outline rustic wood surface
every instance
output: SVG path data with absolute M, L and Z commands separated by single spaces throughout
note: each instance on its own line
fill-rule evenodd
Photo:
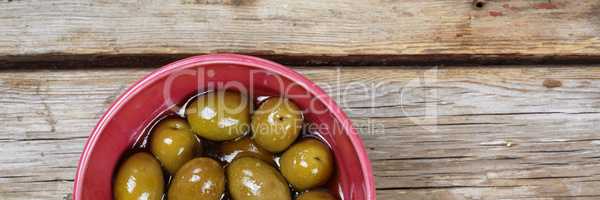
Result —
M 133 82 L 149 72 L 150 68 L 132 68 L 122 63 L 132 59 L 136 66 L 159 66 L 165 62 L 192 54 L 223 52 L 233 52 L 284 58 L 288 62 L 315 65 L 341 64 L 340 67 L 295 67 L 330 93 L 352 118 L 361 133 L 373 165 L 376 181 L 378 199 L 432 199 L 451 200 L 474 199 L 600 199 L 600 185 L 600 65 L 445 67 L 349 67 L 344 64 L 377 64 L 394 65 L 398 63 L 435 61 L 488 63 L 495 59 L 518 63 L 529 58 L 573 62 L 589 59 L 596 63 L 600 58 L 600 1 L 590 0 L 434 0 L 412 1 L 380 0 L 281 1 L 271 0 L 179 0 L 175 1 L 105 0 L 0 0 L 0 70 L 0 147 L 0 200 L 33 199 L 71 199 L 73 178 L 83 145 L 97 120 L 111 102 Z M 107 70 L 74 63 L 78 67 L 50 71 L 52 67 L 69 65 L 65 60 L 81 60 L 85 63 L 95 59 L 102 65 L 118 66 Z M 40 69 L 19 69 L 25 62 Z M 311 57 L 326 57 L 311 62 Z
M 0 60 L 19 61 L 54 55 L 146 55 L 193 54 L 219 52 L 233 52 L 266 55 L 391 55 L 488 55 L 492 57 L 500 55 L 561 56 L 600 56 L 600 1 L 592 0 L 482 0 L 481 8 L 474 5 L 472 0 L 422 0 L 417 1 L 375 0 L 362 1 L 350 0 L 305 1 L 251 0 L 150 0 L 146 1 L 134 0 L 109 1 L 105 0 L 0 0 Z
M 600 195 L 600 88 L 600 66 L 534 66 L 527 68 L 508 66 L 479 68 L 475 67 L 380 67 L 358 68 L 348 67 L 296 68 L 326 90 L 340 103 L 352 118 L 362 135 L 374 169 L 378 199 L 439 199 L 446 200 L 469 199 L 598 199 Z M 151 70 L 123 68 L 119 69 L 17 70 L 0 72 L 0 167 L 0 199 L 7 200 L 38 199 L 70 199 L 77 162 L 89 133 L 111 101 L 133 82 Z M 370 102 L 373 93 L 376 97 Z

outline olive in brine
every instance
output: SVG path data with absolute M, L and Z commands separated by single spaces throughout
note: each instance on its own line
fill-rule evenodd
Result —
M 280 97 L 271 97 L 264 101 L 255 112 L 252 117 L 252 124 L 253 138 L 260 147 L 272 152 L 281 152 L 288 148 L 297 138 L 302 127 L 303 119 L 302 113 L 296 105 L 287 99 Z
M 141 199 L 150 200 L 161 200 L 164 190 L 164 182 L 162 170 L 158 161 L 149 153 L 136 153 L 127 159 L 119 168 L 113 186 L 114 196 L 115 200 L 137 200 Z
M 291 146 L 288 150 L 284 152 L 280 160 L 282 174 L 297 191 L 302 191 L 323 185 L 329 180 L 333 172 L 334 165 L 332 154 L 327 146 L 321 142 L 315 139 L 305 139 Z
M 330 193 L 323 191 L 308 191 L 310 192 L 305 192 L 296 198 L 296 200 L 337 200 Z
M 228 189 L 233 200 L 291 200 L 291 194 L 289 190 L 288 184 L 278 171 L 271 165 L 259 159 L 251 157 L 243 157 L 236 159 L 227 167 Z
M 201 151 L 201 146 L 195 134 L 191 132 L 191 128 L 184 119 L 172 117 L 163 120 L 153 129 L 151 137 L 151 151 L 158 159 L 166 170 L 171 174 L 175 174 L 180 167 L 188 161 L 192 159 L 197 152 Z
M 248 133 L 250 117 L 249 116 L 249 102 L 247 96 L 237 92 L 220 90 L 215 92 L 210 92 L 197 98 L 198 99 L 192 101 L 190 105 L 186 109 L 186 115 L 193 132 L 204 138 L 215 141 L 222 141 L 234 139 Z
M 208 200 L 220 200 L 225 190 L 225 176 L 224 171 L 218 162 L 210 158 L 200 157 L 202 158 L 196 158 L 188 162 L 178 170 L 176 174 L 173 178 L 172 183 L 169 188 L 168 195 L 168 200 L 193 200 L 197 199 Z
M 247 137 L 243 137 L 233 141 L 224 142 L 219 149 L 219 154 L 223 161 L 230 163 L 235 159 L 241 157 L 250 156 L 258 158 L 262 160 L 271 164 L 274 164 L 273 157 L 272 153 L 256 145 L 254 141 Z

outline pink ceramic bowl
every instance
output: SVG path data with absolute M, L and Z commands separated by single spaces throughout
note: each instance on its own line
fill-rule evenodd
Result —
M 347 116 L 323 90 L 298 73 L 286 67 L 266 60 L 242 55 L 220 54 L 193 57 L 172 63 L 157 70 L 136 83 L 117 99 L 102 117 L 93 131 L 83 151 L 74 182 L 74 200 L 87 200 L 112 199 L 112 178 L 121 155 L 128 150 L 141 135 L 146 127 L 160 114 L 172 108 L 173 104 L 180 104 L 196 92 L 211 88 L 246 89 L 254 96 L 271 96 L 284 94 L 304 110 L 306 120 L 318 124 L 321 135 L 331 147 L 334 153 L 337 167 L 337 175 L 330 185 L 331 192 L 339 194 L 345 200 L 375 200 L 374 180 L 369 160 L 362 142 Z

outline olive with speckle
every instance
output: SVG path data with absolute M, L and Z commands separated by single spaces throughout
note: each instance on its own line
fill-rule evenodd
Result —
M 293 145 L 286 151 L 282 154 L 280 161 L 282 174 L 297 191 L 302 191 L 324 185 L 329 180 L 333 173 L 334 167 L 333 158 L 332 154 L 327 146 L 318 140 L 310 138 L 311 139 L 304 139 Z
M 262 103 L 252 116 L 251 126 L 254 140 L 258 145 L 267 150 L 276 153 L 281 152 L 288 148 L 298 137 L 302 127 L 303 119 L 302 113 L 296 105 L 288 99 L 281 97 L 270 97 Z
M 201 158 L 196 158 L 188 162 L 178 170 L 176 174 L 173 178 L 171 186 L 169 187 L 168 196 L 168 200 L 193 200 L 197 199 L 210 200 L 218 200 L 222 198 L 225 190 L 225 177 L 224 170 L 217 161 L 210 158 L 200 157 Z
M 171 117 L 161 121 L 154 129 L 151 134 L 151 151 L 161 163 L 164 168 L 171 174 L 175 174 L 180 167 L 195 156 L 202 148 L 198 139 L 194 133 L 192 133 L 191 129 L 186 120 L 175 117 Z
M 133 155 L 128 158 L 124 162 L 119 168 L 116 175 L 113 187 L 114 195 L 115 200 L 137 200 L 141 199 L 148 200 L 161 200 L 164 192 L 164 182 L 162 170 L 158 161 L 151 154 L 142 152 Z
M 259 159 L 252 157 L 240 157 L 242 158 L 235 159 L 226 169 L 228 181 L 228 189 L 233 200 L 291 200 L 291 194 L 287 182 L 273 166 Z
M 249 112 L 249 102 L 247 96 L 238 92 L 223 90 L 219 90 L 215 92 L 210 92 L 204 95 L 200 96 L 187 107 L 185 113 L 188 121 L 194 133 L 203 138 L 214 141 L 224 141 L 234 139 L 244 135 L 248 132 L 250 119 Z

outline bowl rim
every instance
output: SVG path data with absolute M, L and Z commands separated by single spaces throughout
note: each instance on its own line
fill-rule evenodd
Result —
M 315 95 L 327 108 L 342 125 L 345 134 L 347 134 L 360 162 L 365 182 L 367 198 L 369 200 L 375 200 L 376 196 L 373 173 L 370 161 L 367 155 L 366 149 L 359 135 L 352 125 L 348 117 L 332 99 L 321 88 L 299 73 L 289 68 L 274 62 L 256 57 L 236 54 L 211 54 L 205 55 L 194 56 L 173 62 L 155 70 L 137 81 L 133 84 L 114 101 L 104 113 L 92 131 L 85 145 L 79 160 L 77 170 L 74 179 L 73 200 L 81 200 L 83 183 L 82 177 L 85 177 L 87 165 L 92 151 L 106 125 L 122 107 L 128 101 L 145 87 L 154 81 L 168 75 L 173 71 L 182 68 L 190 67 L 192 65 L 221 64 L 231 64 L 248 66 L 268 71 L 273 72 L 303 86 L 309 92 Z

